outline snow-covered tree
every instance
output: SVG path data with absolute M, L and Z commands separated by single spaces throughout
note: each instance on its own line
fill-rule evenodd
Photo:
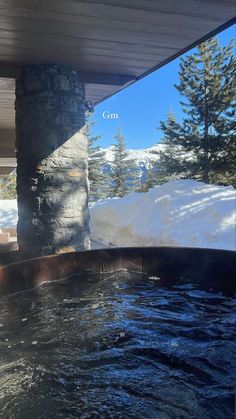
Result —
M 122 197 L 131 191 L 138 189 L 139 185 L 139 171 L 133 159 L 129 159 L 124 136 L 121 133 L 119 128 L 115 136 L 114 153 L 114 159 L 111 170 L 111 177 L 112 183 L 111 196 L 115 196 Z
M 164 136 L 161 143 L 163 147 L 157 151 L 152 151 L 153 156 L 158 156 L 158 159 L 151 159 L 150 164 L 150 168 L 147 179 L 147 185 L 148 189 L 155 185 L 164 183 L 174 178 L 185 178 L 192 177 L 193 172 L 189 170 L 189 162 L 193 163 L 193 157 L 191 152 L 186 152 L 185 148 L 180 144 L 176 136 L 176 132 L 179 128 L 176 118 L 173 112 L 169 112 L 167 118 L 167 122 L 161 122 L 161 126 Z M 193 170 L 192 164 L 191 169 Z
M 105 159 L 105 153 L 97 144 L 98 141 L 101 140 L 101 136 L 94 136 L 92 132 L 92 128 L 95 123 L 88 119 L 86 125 L 86 132 L 88 140 L 88 168 L 89 174 L 88 174 L 90 189 L 90 201 L 95 201 L 107 197 L 108 191 L 107 177 L 103 170 L 104 163 Z
M 169 114 L 166 122 L 161 121 L 161 127 L 164 134 L 163 142 L 166 146 L 165 150 L 161 152 L 158 167 L 158 181 L 167 179 L 172 176 L 179 177 L 188 177 L 198 179 L 208 183 L 235 183 L 236 161 L 236 141 L 235 132 L 236 124 L 234 116 L 235 105 L 236 69 L 232 42 L 226 47 L 222 47 L 217 39 L 213 38 L 199 45 L 196 52 L 182 58 L 180 62 L 179 83 L 176 87 L 185 100 L 180 102 L 185 116 L 181 124 L 177 123 L 173 115 Z
M 151 157 L 150 156 L 149 162 L 147 166 L 147 171 L 146 178 L 143 183 L 141 192 L 146 192 L 151 188 L 158 184 L 159 182 L 159 181 L 157 176 L 158 168 L 158 164 L 156 160 Z M 156 150 L 151 153 L 156 154 L 157 154 Z M 164 182 L 160 182 L 161 183 L 165 182 L 163 181 Z

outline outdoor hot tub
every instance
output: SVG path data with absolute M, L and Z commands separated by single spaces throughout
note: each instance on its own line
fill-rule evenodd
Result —
M 17 255 L 2 255 L 0 271 L 0 400 L 1 418 L 181 418 L 234 418 L 234 393 L 236 370 L 236 277 L 235 252 L 207 249 L 161 247 L 157 248 L 116 248 L 56 255 L 7 263 Z

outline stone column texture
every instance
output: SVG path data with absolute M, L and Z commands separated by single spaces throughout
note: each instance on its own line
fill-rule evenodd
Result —
M 87 147 L 87 140 L 84 129 L 86 105 L 84 87 L 77 72 L 69 67 L 57 65 L 36 65 L 24 67 L 21 77 L 16 82 L 16 135 L 18 211 L 19 217 L 17 230 L 19 249 L 27 254 L 42 255 L 70 251 L 84 250 L 89 248 L 88 176 Z

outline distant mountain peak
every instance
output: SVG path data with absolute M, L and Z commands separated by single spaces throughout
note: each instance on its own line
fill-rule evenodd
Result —
M 155 156 L 155 154 L 152 154 L 152 151 L 159 151 L 163 149 L 163 145 L 162 144 L 158 144 L 148 148 L 138 149 L 127 149 L 128 154 L 127 159 L 131 159 L 135 160 L 137 164 L 143 163 L 144 164 L 148 163 L 150 159 L 154 160 L 158 160 L 158 156 Z M 108 163 L 112 163 L 114 160 L 114 146 L 112 145 L 106 148 L 102 148 L 102 151 L 105 152 L 105 158 Z

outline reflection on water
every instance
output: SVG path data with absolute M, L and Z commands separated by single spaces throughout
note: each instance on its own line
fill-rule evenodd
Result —
M 101 280 L 95 277 L 87 278 L 75 277 L 70 280 L 47 284 L 38 289 L 2 298 L 0 304 L 0 417 L 29 419 L 48 418 L 132 418 L 168 419 L 173 418 L 196 418 L 233 419 L 233 391 L 236 369 L 236 298 L 216 293 L 196 290 L 193 286 L 177 286 L 170 289 L 159 288 L 157 281 L 125 273 L 119 273 Z

